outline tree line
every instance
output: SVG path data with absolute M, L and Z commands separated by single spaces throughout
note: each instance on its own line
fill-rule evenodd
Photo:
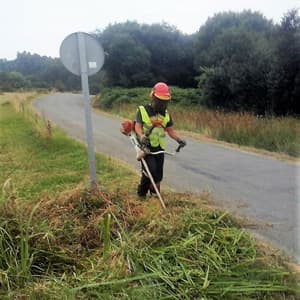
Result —
M 54 88 L 60 91 L 69 90 L 80 90 L 80 79 L 66 70 L 59 59 L 43 56 L 36 54 L 31 54 L 28 52 L 17 53 L 17 59 L 10 61 L 4 59 L 0 59 L 0 90 L 5 91 L 13 91 L 17 89 L 29 89 L 33 88 L 50 89 Z
M 102 43 L 106 56 L 105 64 L 102 71 L 90 78 L 91 93 L 97 93 L 104 87 L 123 87 L 127 88 L 151 86 L 158 81 L 163 81 L 172 86 L 195 89 L 199 95 L 196 102 L 211 107 L 239 111 L 251 111 L 258 114 L 300 115 L 300 19 L 297 9 L 286 12 L 279 24 L 275 24 L 258 12 L 244 11 L 240 13 L 232 12 L 219 13 L 207 19 L 206 23 L 194 34 L 184 34 L 173 26 L 166 23 L 149 25 L 130 22 L 111 24 L 101 31 L 96 31 L 91 34 Z M 13 61 L 0 60 L 0 89 L 4 91 L 21 88 L 55 88 L 61 90 L 80 90 L 80 79 L 64 69 L 60 60 L 23 52 Z

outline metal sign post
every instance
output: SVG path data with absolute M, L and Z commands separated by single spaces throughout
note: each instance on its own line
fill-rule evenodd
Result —
M 94 149 L 93 135 L 89 89 L 88 76 L 97 73 L 103 65 L 104 61 L 104 51 L 98 41 L 86 33 L 78 32 L 72 34 L 65 38 L 60 48 L 60 56 L 63 63 L 66 68 L 75 75 L 81 75 L 82 90 L 85 106 L 86 136 L 87 140 L 90 174 L 91 187 L 93 190 L 97 188 L 96 175 L 96 165 Z
M 96 166 L 94 150 L 93 133 L 91 115 L 90 101 L 89 88 L 87 70 L 87 64 L 86 57 L 85 44 L 84 37 L 82 33 L 77 33 L 78 42 L 79 56 L 80 62 L 81 76 L 82 88 L 85 105 L 84 104 L 85 110 L 86 130 L 86 134 L 88 147 L 88 151 L 90 171 L 90 177 L 91 185 L 92 189 L 96 189 L 97 184 L 96 181 Z

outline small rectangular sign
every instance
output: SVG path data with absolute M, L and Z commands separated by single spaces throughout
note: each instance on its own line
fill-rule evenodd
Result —
M 97 68 L 97 62 L 88 62 L 89 69 L 93 69 Z

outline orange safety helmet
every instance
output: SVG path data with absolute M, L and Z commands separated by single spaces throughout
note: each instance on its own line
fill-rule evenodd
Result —
M 155 84 L 150 94 L 151 98 L 153 96 L 159 99 L 160 100 L 164 100 L 168 101 L 172 98 L 171 97 L 170 91 L 168 85 L 162 82 L 159 82 Z

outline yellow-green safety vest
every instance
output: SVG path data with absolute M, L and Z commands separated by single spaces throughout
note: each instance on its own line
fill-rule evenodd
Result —
M 150 118 L 144 106 L 139 106 L 139 111 L 140 109 L 143 125 L 143 130 L 144 134 L 149 134 L 150 130 L 151 132 L 149 136 L 150 144 L 152 147 L 156 147 L 160 146 L 163 149 L 167 148 L 166 147 L 166 138 L 165 129 L 167 125 L 170 120 L 170 116 L 168 112 L 166 110 L 165 116 L 158 114 Z M 158 123 L 161 126 L 157 126 Z

